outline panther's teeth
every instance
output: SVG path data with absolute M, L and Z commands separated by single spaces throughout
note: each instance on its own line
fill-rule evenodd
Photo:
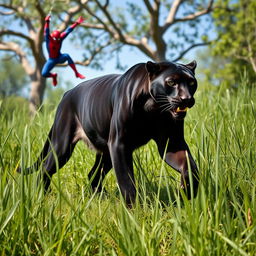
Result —
M 190 108 L 187 107 L 183 109 L 182 110 L 179 106 L 176 110 L 176 112 L 185 112 Z

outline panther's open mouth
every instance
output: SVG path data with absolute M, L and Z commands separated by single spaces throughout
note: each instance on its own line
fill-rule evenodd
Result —
M 188 107 L 178 107 L 176 108 L 171 110 L 171 113 L 174 119 L 181 120 L 185 118 L 187 110 L 190 108 Z
M 182 108 L 183 107 L 179 107 L 173 111 L 177 112 L 175 113 L 184 112 L 188 112 L 186 111 L 190 108 L 186 107 Z

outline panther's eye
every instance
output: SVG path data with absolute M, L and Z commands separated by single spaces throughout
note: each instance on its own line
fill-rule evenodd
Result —
M 167 80 L 166 82 L 168 86 L 175 86 L 176 83 L 172 80 L 170 79 L 171 80 Z
M 194 86 L 195 84 L 194 80 L 193 82 L 192 80 L 189 84 L 190 86 Z

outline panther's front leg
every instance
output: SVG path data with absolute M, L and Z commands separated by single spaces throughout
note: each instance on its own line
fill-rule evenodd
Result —
M 117 179 L 118 184 L 122 194 L 125 200 L 128 207 L 132 207 L 132 205 L 135 201 L 136 196 L 136 192 L 134 176 L 133 167 L 132 155 L 132 151 L 128 149 L 122 141 L 116 138 L 113 142 L 109 142 L 108 144 L 112 162 L 115 172 Z
M 198 170 L 195 162 L 185 141 L 169 141 L 168 145 L 166 147 L 166 144 L 158 142 L 158 149 L 161 156 L 165 161 L 166 163 L 176 170 L 181 173 L 181 187 L 185 192 L 187 195 L 188 199 L 190 199 L 192 195 L 191 194 L 192 190 L 193 192 L 193 196 L 195 197 L 197 193 L 199 182 Z M 190 179 L 189 170 L 191 170 L 191 174 L 192 184 L 191 184 Z M 191 189 L 191 185 L 193 186 L 193 189 Z
M 193 194 L 194 198 L 195 197 L 197 193 L 198 187 L 199 182 L 198 171 L 197 167 L 190 153 L 189 149 L 185 150 L 181 150 L 176 152 L 166 152 L 165 159 L 166 163 L 181 173 L 181 187 L 185 192 L 187 195 L 188 199 L 190 199 L 192 195 L 191 194 L 192 191 L 193 191 Z M 191 183 L 189 175 L 189 170 L 191 170 L 191 176 L 192 184 Z M 192 186 L 193 184 L 193 189 L 191 191 L 191 184 Z

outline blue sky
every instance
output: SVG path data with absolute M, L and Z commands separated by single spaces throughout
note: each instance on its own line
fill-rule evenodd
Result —
M 128 68 L 140 62 L 146 62 L 150 59 L 137 49 L 134 46 L 132 51 L 130 46 L 124 46 L 120 55 L 120 60 L 122 61 L 122 65 L 124 65 Z M 85 75 L 87 80 L 95 77 L 107 74 L 114 73 L 122 73 L 122 71 L 116 69 L 116 59 L 114 58 L 108 61 L 105 66 L 103 70 L 95 70 L 90 68 L 90 66 L 86 67 L 81 66 L 77 66 L 78 71 L 84 75 Z M 81 56 L 83 52 L 83 46 L 75 45 L 70 42 L 67 38 L 63 43 L 62 49 L 62 53 L 69 53 L 71 57 L 72 57 L 74 61 L 82 60 Z M 55 68 L 55 72 L 57 72 L 65 81 L 69 81 L 75 85 L 81 82 L 81 80 L 75 77 L 71 68 L 66 67 L 64 68 Z M 199 48 L 196 48 L 186 54 L 184 58 L 186 61 L 184 62 L 189 62 L 196 58 L 196 52 Z M 113 5 L 116 7 L 119 6 L 124 9 L 126 1 L 120 0 L 122 1 L 113 1 Z M 140 5 L 144 8 L 144 4 L 140 1 L 136 0 L 130 0 L 130 1 Z M 162 18 L 168 14 L 161 14 Z M 205 47 L 200 48 L 203 51 Z M 75 29 L 72 33 L 76 33 Z
M 122 71 L 116 69 L 116 58 L 108 61 L 102 70 L 96 70 L 89 67 L 91 66 L 85 67 L 77 64 L 77 68 L 79 72 L 86 76 L 86 80 L 99 76 L 112 73 L 122 73 Z M 149 60 L 149 58 L 136 49 L 131 50 L 130 47 L 124 47 L 120 55 L 120 59 L 121 59 L 123 64 L 128 68 L 140 62 L 145 62 Z M 82 47 L 76 46 L 67 40 L 63 42 L 62 53 L 68 53 L 72 57 L 74 61 L 77 60 L 81 60 L 81 55 L 83 50 Z M 64 68 L 55 68 L 55 71 L 61 76 L 62 76 L 65 81 L 69 81 L 75 85 L 81 82 L 82 80 L 75 77 L 73 71 L 69 66 Z
M 140 62 L 146 62 L 150 59 L 137 49 L 133 47 L 132 51 L 130 46 L 124 46 L 120 55 L 120 60 L 122 61 L 122 65 L 124 65 L 128 68 Z M 78 71 L 84 75 L 85 75 L 87 80 L 95 77 L 107 74 L 114 73 L 122 73 L 122 71 L 116 69 L 116 58 L 112 58 L 114 59 L 108 61 L 102 70 L 96 70 L 89 67 L 91 66 L 85 67 L 78 65 L 77 66 Z M 82 60 L 83 47 L 82 45 L 72 44 L 70 40 L 70 35 L 63 43 L 62 49 L 62 53 L 68 53 L 72 57 L 74 61 Z M 82 80 L 75 77 L 73 70 L 69 67 L 61 68 L 55 67 L 53 72 L 57 72 L 59 77 L 59 81 L 60 81 L 58 86 L 62 86 L 63 81 L 70 81 L 73 86 L 74 86 L 81 82 Z M 186 62 L 192 61 L 192 60 L 197 58 L 195 52 L 200 48 L 197 48 L 191 51 L 185 56 Z M 116 5 L 124 5 L 125 1 L 119 1 L 114 3 Z M 45 45 L 44 46 L 45 56 L 48 56 Z M 134 0 L 129 0 L 140 4 L 142 3 Z M 51 27 L 51 31 L 58 28 Z M 199 49 L 203 50 L 206 48 L 202 47 Z M 51 79 L 49 79 L 49 84 L 51 84 Z M 75 29 L 72 33 L 76 33 Z M 13 26 L 18 24 L 12 24 Z M 54 19 L 54 15 L 52 18 Z
M 79 72 L 86 76 L 86 80 L 90 79 L 107 74 L 116 73 L 124 73 L 116 68 L 116 58 L 108 61 L 102 70 L 97 70 L 90 68 L 90 66 L 85 67 L 77 64 L 77 68 Z M 120 60 L 122 60 L 122 64 L 128 68 L 140 62 L 146 62 L 150 60 L 150 59 L 137 49 L 133 48 L 131 51 L 131 47 L 125 46 L 120 54 Z M 74 45 L 67 39 L 63 43 L 62 49 L 62 53 L 68 53 L 72 57 L 74 61 L 82 60 L 81 57 L 83 50 L 82 46 Z M 72 69 L 69 66 L 62 68 L 55 67 L 53 71 L 59 74 L 57 75 L 65 81 L 70 81 L 74 86 L 78 84 L 83 80 L 76 78 Z M 198 48 L 189 52 L 185 57 L 187 61 L 186 63 L 196 59 L 196 53 Z M 203 46 L 201 50 L 205 49 Z M 61 83 L 58 85 L 61 86 Z

